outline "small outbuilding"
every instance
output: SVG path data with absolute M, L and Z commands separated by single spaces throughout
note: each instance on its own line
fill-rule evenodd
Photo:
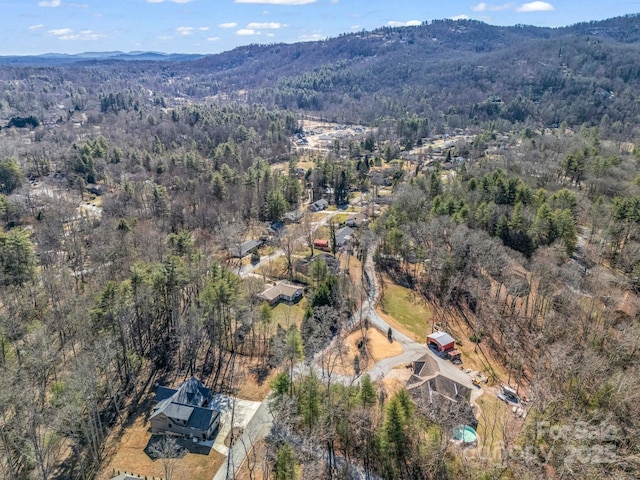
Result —
M 427 336 L 427 345 L 432 346 L 436 348 L 438 352 L 447 352 L 455 348 L 455 341 L 452 336 L 445 332 L 437 331 Z
M 329 241 L 325 239 L 315 239 L 313 242 L 314 249 L 315 248 L 323 250 L 328 250 L 329 248 Z

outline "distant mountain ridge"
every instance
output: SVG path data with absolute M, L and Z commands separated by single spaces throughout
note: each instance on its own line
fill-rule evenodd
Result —
M 169 53 L 149 51 L 134 51 L 130 52 L 112 51 L 107 52 L 84 52 L 76 54 L 52 53 L 48 53 L 39 55 L 13 56 L 0 56 L 0 65 L 21 65 L 44 66 L 51 66 L 76 63 L 88 61 L 112 61 L 116 60 L 125 61 L 145 61 L 180 62 L 199 59 L 205 55 L 195 54 Z
M 353 44 L 387 37 L 392 34 L 417 38 L 430 37 L 453 48 L 462 46 L 460 40 L 454 38 L 456 34 L 465 33 L 463 44 L 478 50 L 494 50 L 500 47 L 512 46 L 514 40 L 550 39 L 572 35 L 591 35 L 616 41 L 622 43 L 635 43 L 640 41 L 640 13 L 598 21 L 583 22 L 563 27 L 538 27 L 529 25 L 497 26 L 474 20 L 434 20 L 418 26 L 404 27 L 381 27 L 374 30 L 343 34 L 323 41 L 271 44 L 253 44 L 239 47 L 217 54 L 195 54 L 169 53 L 153 51 L 134 51 L 128 52 L 114 51 L 83 52 L 78 54 L 50 53 L 35 55 L 18 55 L 0 56 L 0 65 L 12 64 L 19 65 L 51 65 L 82 62 L 88 60 L 158 61 L 171 62 L 193 61 L 202 60 L 201 64 L 225 68 L 233 68 L 256 55 L 284 49 L 302 53 L 328 44 L 341 43 Z
M 282 108 L 328 113 L 338 121 L 370 122 L 411 114 L 441 119 L 450 126 L 466 124 L 470 118 L 480 121 L 504 119 L 514 123 L 532 119 L 550 126 L 566 119 L 577 124 L 599 122 L 603 114 L 624 123 L 640 121 L 640 111 L 631 106 L 640 87 L 640 15 L 634 14 L 601 21 L 586 22 L 566 27 L 552 28 L 522 25 L 496 26 L 473 20 L 437 20 L 413 27 L 383 27 L 375 30 L 350 33 L 321 41 L 291 44 L 251 45 L 184 63 L 182 73 L 213 80 L 221 91 L 250 91 L 252 101 L 276 105 Z
M 320 41 L 288 44 L 248 45 L 215 55 L 191 55 L 150 52 L 91 52 L 75 55 L 49 54 L 31 57 L 0 57 L 0 66 L 41 67 L 43 71 L 26 73 L 30 75 L 51 75 L 45 68 L 74 69 L 74 81 L 93 82 L 101 92 L 117 93 L 128 89 L 134 78 L 155 93 L 155 101 L 181 104 L 187 97 L 193 101 L 230 100 L 263 104 L 289 110 L 310 112 L 336 121 L 373 124 L 389 119 L 408 118 L 407 123 L 415 127 L 414 117 L 425 119 L 439 131 L 492 121 L 515 123 L 593 125 L 602 121 L 625 125 L 640 124 L 640 104 L 637 100 L 640 89 L 640 15 L 634 14 L 601 21 L 585 22 L 566 27 L 552 28 L 523 25 L 496 26 L 473 20 L 437 20 L 410 27 L 383 27 L 370 31 L 354 32 Z

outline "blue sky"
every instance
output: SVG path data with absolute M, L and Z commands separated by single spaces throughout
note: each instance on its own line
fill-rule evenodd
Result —
M 52 52 L 75 53 L 90 51 L 134 51 L 138 50 L 189 53 L 216 53 L 249 43 L 295 42 L 322 39 L 344 33 L 388 25 L 395 26 L 418 24 L 423 21 L 446 18 L 471 18 L 499 25 L 528 24 L 543 26 L 562 26 L 582 21 L 597 20 L 640 11 L 640 1 L 608 0 L 564 0 L 503 2 L 451 0 L 10 0 L 0 0 L 0 55 L 37 54 Z

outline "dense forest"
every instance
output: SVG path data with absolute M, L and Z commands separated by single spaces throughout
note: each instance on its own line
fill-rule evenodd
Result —
M 237 394 L 248 377 L 268 386 L 272 427 L 264 442 L 263 468 L 249 460 L 245 478 L 638 478 L 640 429 L 636 387 L 640 389 L 640 247 L 639 16 L 630 16 L 562 28 L 496 27 L 473 21 L 434 21 L 417 27 L 383 28 L 305 44 L 249 46 L 210 57 L 7 58 L 0 60 L 0 380 L 0 479 L 97 479 L 109 460 L 106 440 L 135 420 L 153 382 L 195 375 L 216 393 Z M 502 450 L 493 456 L 468 457 L 449 442 L 459 411 L 444 419 L 424 412 L 404 389 L 389 391 L 365 372 L 366 351 L 353 360 L 353 382 L 324 370 L 340 353 L 338 339 L 351 330 L 376 285 L 366 265 L 372 259 L 379 278 L 408 289 L 434 309 L 443 328 L 461 322 L 469 335 L 460 342 L 474 345 L 497 363 L 489 382 L 517 384 L 528 396 L 528 416 L 516 426 L 502 425 Z M 353 232 L 353 248 L 339 248 L 335 223 L 321 224 L 306 208 L 324 195 L 335 212 L 350 201 L 370 199 L 369 223 Z M 283 279 L 303 283 L 307 291 L 300 325 L 276 322 L 271 307 L 257 298 L 265 283 Z M 321 149 L 298 148 L 311 120 L 362 126 L 362 136 L 340 137 Z M 268 247 L 252 251 L 251 263 L 281 252 L 281 271 L 246 274 L 241 252 L 243 242 L 260 238 Z M 276 236 L 273 225 L 299 210 L 299 223 Z M 313 255 L 320 230 L 330 241 L 325 257 Z M 312 263 L 304 274 L 295 266 L 304 259 Z M 322 376 L 310 366 L 321 358 Z M 355 332 L 370 326 L 360 317 Z

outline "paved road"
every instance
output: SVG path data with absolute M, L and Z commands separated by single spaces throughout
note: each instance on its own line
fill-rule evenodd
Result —
M 213 478 L 213 480 L 227 480 L 234 479 L 236 474 L 246 459 L 248 453 L 254 445 L 267 436 L 271 428 L 272 422 L 272 417 L 269 411 L 268 401 L 264 400 L 260 405 L 253 416 L 244 429 L 242 434 L 233 447 L 229 449 L 227 460 L 218 471 Z

